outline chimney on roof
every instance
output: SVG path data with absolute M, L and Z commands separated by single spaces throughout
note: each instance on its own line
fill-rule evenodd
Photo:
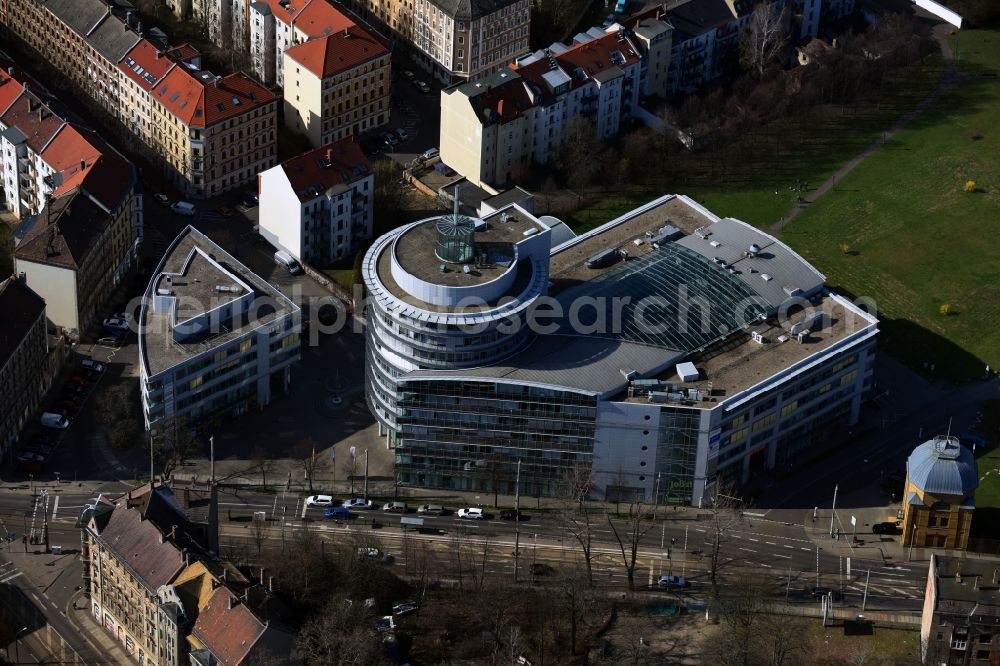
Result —
M 225 568 L 223 568 L 221 576 L 222 581 L 224 581 L 224 583 L 227 579 L 227 572 Z
M 500 99 L 498 103 L 497 110 L 498 115 L 502 118 L 503 112 L 503 104 L 504 100 Z
M 236 597 L 232 596 L 231 595 L 228 599 L 228 609 L 231 609 L 230 610 L 236 605 L 237 601 L 238 601 Z
M 326 159 L 328 162 L 332 162 L 333 151 L 332 148 L 328 148 L 326 152 Z
M 979 584 L 981 576 L 976 574 L 974 584 L 974 589 L 978 590 L 979 588 Z
M 44 120 L 44 106 L 40 105 L 38 109 L 38 118 L 40 122 Z
M 349 30 L 346 26 L 345 28 L 344 31 L 344 36 L 345 38 L 349 38 L 350 36 Z
M 7 73 L 9 76 L 13 76 L 14 74 L 14 68 L 13 66 L 9 66 L 7 69 Z
M 264 584 L 264 568 L 262 567 L 260 571 L 260 585 L 263 586 Z
M 274 577 L 269 575 L 268 580 L 268 588 L 269 592 L 273 592 L 273 583 Z
M 81 159 L 80 164 L 80 170 L 82 171 L 86 169 L 86 161 L 85 159 Z
M 163 56 L 163 52 L 161 50 L 157 49 L 155 55 L 156 59 L 158 60 Z

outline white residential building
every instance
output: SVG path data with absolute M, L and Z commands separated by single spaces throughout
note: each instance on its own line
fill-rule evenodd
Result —
M 142 403 L 147 430 L 156 438 L 160 422 L 183 416 L 189 423 L 212 422 L 269 404 L 273 389 L 288 391 L 291 365 L 300 358 L 301 313 L 298 306 L 196 229 L 188 225 L 172 243 L 158 265 L 144 295 L 140 316 L 139 346 Z
M 442 92 L 440 141 L 441 159 L 475 184 L 493 187 L 510 181 L 530 163 L 545 165 L 558 156 L 566 131 L 576 117 L 584 117 L 593 123 L 597 136 L 607 139 L 619 132 L 623 119 L 641 115 L 639 96 L 664 94 L 672 28 L 653 16 L 630 21 L 629 27 L 615 24 L 606 31 L 596 28 L 575 36 L 571 45 L 556 44 L 518 59 L 512 67 L 483 79 L 448 88 Z
M 273 245 L 306 263 L 326 264 L 348 256 L 372 237 L 374 178 L 368 162 L 358 144 L 349 138 L 298 156 L 259 174 L 259 232 Z

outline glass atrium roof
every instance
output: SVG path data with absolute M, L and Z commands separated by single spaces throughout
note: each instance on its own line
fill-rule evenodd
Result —
M 566 291 L 557 297 L 564 311 L 557 334 L 570 335 L 588 335 L 624 340 L 688 353 L 697 351 L 763 318 L 768 311 L 768 302 L 727 269 L 685 247 L 668 242 L 653 251 L 609 270 L 589 281 Z

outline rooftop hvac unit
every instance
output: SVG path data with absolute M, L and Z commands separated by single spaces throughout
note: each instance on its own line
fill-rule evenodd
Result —
M 814 312 L 807 315 L 801 320 L 791 327 L 790 332 L 793 335 L 797 335 L 803 332 L 807 332 L 818 326 L 822 329 L 822 322 L 825 314 L 821 312 Z
M 690 382 L 697 381 L 701 375 L 693 363 L 689 362 L 684 362 L 676 365 L 676 371 L 678 376 L 682 382 Z
M 588 258 L 586 262 L 587 267 L 593 269 L 606 267 L 620 258 L 620 254 L 617 248 L 610 248 Z
M 765 340 L 762 334 L 757 331 L 753 331 L 751 334 L 752 341 L 759 344 L 764 344 Z
M 531 236 L 537 233 L 538 229 L 534 227 L 531 227 L 523 232 L 523 236 Z

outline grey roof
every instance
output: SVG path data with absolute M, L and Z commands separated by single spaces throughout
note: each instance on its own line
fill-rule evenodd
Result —
M 678 31 L 690 36 L 695 37 L 714 29 L 720 24 L 735 18 L 733 11 L 725 0 L 693 0 L 668 11 L 667 15 L 674 26 Z
M 966 497 L 972 494 L 978 485 L 978 477 L 977 466 L 971 451 L 961 445 L 958 439 L 954 437 L 938 436 L 920 445 L 912 452 L 907 461 L 908 481 L 926 493 Z
M 46 9 L 58 18 L 74 32 L 80 35 L 87 35 L 108 13 L 108 4 L 100 0 L 48 0 L 44 5 Z
M 431 2 L 449 16 L 456 20 L 468 21 L 475 20 L 493 13 L 513 3 L 517 0 L 431 0 Z
M 807 298 L 822 289 L 826 278 L 792 249 L 772 236 L 741 221 L 726 217 L 704 228 L 701 234 L 693 234 L 678 240 L 677 244 L 688 248 L 711 260 L 721 259 L 736 270 L 733 274 L 776 308 L 789 299 L 793 293 Z M 760 250 L 755 257 L 749 257 L 745 254 L 751 245 L 757 245 Z
M 97 52 L 112 63 L 118 63 L 138 42 L 140 38 L 136 33 L 115 17 L 111 17 L 101 22 L 99 26 L 88 36 L 87 40 Z
M 552 248 L 556 248 L 561 245 L 577 237 L 575 233 L 563 221 L 559 220 L 557 222 L 550 224 L 551 236 L 550 244 Z M 549 219 L 541 219 L 543 223 L 549 224 Z M 548 216 L 541 216 L 545 218 Z
M 595 338 L 546 335 L 538 337 L 524 350 L 493 366 L 447 371 L 413 371 L 403 376 L 401 380 L 435 380 L 450 379 L 466 381 L 481 379 L 551 386 L 602 396 L 611 395 L 621 390 L 627 383 L 623 371 L 634 371 L 644 376 L 658 372 L 678 359 L 679 354 L 672 351 L 624 341 L 611 341 Z
M 591 77 L 599 83 L 604 83 L 624 76 L 624 72 L 620 67 L 616 66 L 598 72 Z
M 16 145 L 26 141 L 28 137 L 16 126 L 12 125 L 5 130 L 0 134 L 4 138 L 11 144 Z
M 498 210 L 507 205 L 515 203 L 520 204 L 524 201 L 534 197 L 531 193 L 519 187 L 515 186 L 496 195 L 484 198 L 481 203 L 487 204 L 495 210 Z M 463 182 L 463 188 L 466 186 Z

